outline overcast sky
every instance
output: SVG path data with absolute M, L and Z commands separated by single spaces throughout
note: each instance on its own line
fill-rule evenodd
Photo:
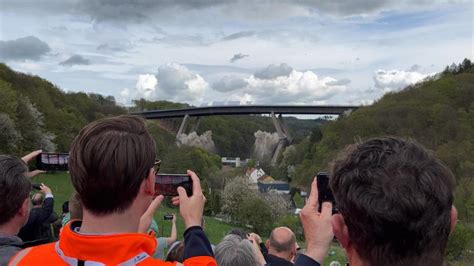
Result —
M 164 100 L 186 102 L 197 106 L 220 103 L 236 102 L 258 104 L 367 104 L 381 97 L 384 93 L 397 90 L 442 70 L 448 64 L 461 62 L 464 57 L 473 58 L 473 1 L 403 0 L 300 0 L 261 1 L 227 0 L 136 0 L 0 0 L 0 62 L 4 62 L 15 70 L 35 74 L 47 79 L 66 91 L 85 91 L 114 96 L 118 102 L 129 105 L 133 99 Z

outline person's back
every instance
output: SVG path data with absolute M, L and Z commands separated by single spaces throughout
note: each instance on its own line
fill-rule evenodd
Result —
M 153 168 L 156 154 L 155 142 L 147 131 L 143 119 L 135 116 L 122 116 L 99 120 L 87 125 L 79 134 L 71 145 L 69 167 L 72 182 L 78 194 L 83 207 L 83 221 L 70 221 L 63 229 L 58 242 L 23 250 L 11 261 L 12 265 L 35 265 L 46 261 L 50 265 L 85 265 L 89 264 L 100 265 L 175 265 L 156 260 L 151 257 L 156 248 L 155 236 L 138 233 L 140 218 L 150 205 L 154 196 L 155 173 Z M 178 188 L 180 208 L 186 227 L 184 235 L 185 241 L 184 265 L 216 265 L 209 242 L 199 226 L 205 201 L 198 178 L 193 172 L 187 171 L 193 180 L 193 196 L 187 197 L 183 188 Z M 164 196 L 159 196 L 153 202 L 158 205 Z
M 57 215 L 53 211 L 54 205 L 54 201 L 51 190 L 43 184 L 41 184 L 41 192 L 36 193 L 32 196 L 31 201 L 33 207 L 30 212 L 28 220 L 24 227 L 19 231 L 18 235 L 24 242 L 28 242 L 40 240 L 47 242 L 51 242 L 51 229 L 50 224 L 57 220 Z

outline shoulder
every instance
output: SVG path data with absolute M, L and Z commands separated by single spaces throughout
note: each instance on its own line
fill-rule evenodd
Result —
M 57 254 L 54 247 L 55 243 L 45 244 L 25 249 L 16 254 L 11 260 L 9 265 L 32 265 L 36 264 L 41 261 L 47 261 L 51 264 L 58 265 L 65 265 L 61 258 Z

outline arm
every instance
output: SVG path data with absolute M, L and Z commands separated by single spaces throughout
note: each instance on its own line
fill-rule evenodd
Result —
M 42 153 L 42 150 L 39 150 L 35 151 L 22 157 L 22 159 L 27 165 L 28 163 L 28 162 L 37 156 Z M 32 178 L 37 175 L 44 173 L 46 173 L 46 171 L 39 170 L 35 170 L 30 172 L 25 173 L 25 176 L 28 177 Z
M 177 237 L 176 217 L 175 214 L 174 216 L 173 214 L 172 226 L 171 233 L 170 237 L 166 238 L 166 239 L 168 246 L 169 246 L 176 241 Z
M 150 227 L 153 217 L 154 214 L 164 198 L 161 194 L 153 200 L 148 208 L 145 212 L 140 218 L 138 232 L 141 233 L 147 234 L 148 230 Z
M 40 187 L 42 192 L 45 194 L 45 198 L 41 209 L 42 210 L 37 212 L 36 221 L 39 223 L 44 223 L 50 217 L 53 212 L 54 206 L 54 200 L 52 192 L 50 188 L 43 184 L 42 183 Z
M 318 191 L 316 179 L 314 179 L 311 186 L 311 191 L 307 202 L 300 214 L 300 218 L 303 226 L 305 238 L 307 243 L 307 248 L 305 254 L 298 257 L 295 263 L 295 266 L 310 265 L 318 265 L 322 264 L 328 252 L 329 248 L 334 236 L 331 223 L 332 211 L 332 204 L 329 202 L 324 202 L 322 208 L 321 213 L 318 212 Z
M 188 169 L 187 173 L 191 178 L 193 182 L 193 193 L 191 197 L 188 197 L 184 188 L 182 187 L 178 187 L 178 191 L 179 197 L 174 199 L 173 202 L 180 205 L 180 213 L 183 218 L 186 228 L 184 235 L 184 241 L 185 245 L 184 250 L 184 265 L 203 266 L 213 266 L 218 264 L 215 261 L 210 243 L 201 226 L 204 208 L 206 199 L 202 192 L 200 181 L 196 174 Z
M 262 265 L 266 265 L 266 261 L 264 255 L 260 249 L 259 241 L 261 244 L 261 240 L 260 236 L 254 233 L 251 233 L 248 237 L 248 238 L 252 244 L 252 246 L 254 250 L 254 252 L 261 266 Z

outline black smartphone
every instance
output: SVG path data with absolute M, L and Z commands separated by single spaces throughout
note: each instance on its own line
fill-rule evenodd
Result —
M 193 183 L 191 177 L 186 174 L 157 174 L 155 177 L 155 196 L 160 195 L 173 197 L 178 195 L 177 188 L 181 186 L 185 189 L 188 196 L 192 196 L 192 189 Z
M 171 214 L 167 214 L 165 215 L 164 215 L 163 219 L 166 220 L 172 220 L 174 216 Z
M 67 153 L 40 153 L 36 158 L 36 167 L 38 170 L 51 171 L 68 171 L 68 162 L 69 154 Z
M 338 213 L 338 211 L 334 196 L 333 195 L 332 191 L 329 186 L 329 180 L 330 174 L 327 172 L 319 172 L 317 175 L 318 194 L 318 198 L 319 204 L 318 211 L 321 212 L 322 204 L 324 202 L 331 202 L 333 206 L 332 214 Z
M 37 183 L 33 183 L 32 186 L 33 189 L 37 190 L 41 190 L 41 184 Z

